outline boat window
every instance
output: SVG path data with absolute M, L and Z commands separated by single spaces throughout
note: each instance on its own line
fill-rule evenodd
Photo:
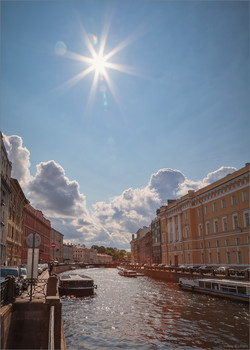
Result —
M 236 293 L 236 287 L 232 286 L 225 285 L 221 285 L 221 290 L 223 291 L 232 292 Z
M 205 288 L 211 288 L 211 282 L 206 282 L 205 284 Z
M 220 289 L 218 288 L 218 284 L 216 283 L 212 283 L 212 288 L 216 290 Z
M 204 288 L 204 282 L 200 281 L 199 284 L 200 287 Z
M 241 294 L 246 294 L 246 287 L 240 286 L 238 286 L 238 293 Z

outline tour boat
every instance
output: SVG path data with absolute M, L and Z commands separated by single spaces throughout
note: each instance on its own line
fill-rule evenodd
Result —
M 123 269 L 120 269 L 118 272 L 118 274 L 122 275 L 120 276 L 129 277 L 137 277 L 137 275 L 136 271 Z
M 76 272 L 69 272 L 63 274 L 59 277 L 59 281 L 58 286 L 60 296 L 61 295 L 72 295 L 79 296 L 94 295 L 94 290 L 98 287 L 94 284 L 94 280 L 90 277 Z
M 217 296 L 227 298 L 238 301 L 246 302 L 249 303 L 250 295 L 250 282 L 242 281 L 237 281 L 222 279 L 195 279 L 179 278 L 179 286 L 181 289 L 195 292 L 208 294 L 213 296 Z

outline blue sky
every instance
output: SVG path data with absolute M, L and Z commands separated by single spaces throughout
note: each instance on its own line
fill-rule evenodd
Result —
M 241 168 L 249 159 L 249 1 L 145 1 L 75 1 L 37 1 L 1 2 L 1 130 L 6 136 L 7 149 L 13 162 L 13 173 L 20 181 L 33 205 L 43 210 L 57 228 L 63 230 L 66 238 L 91 243 L 99 243 L 128 247 L 129 237 L 142 225 L 148 225 L 155 215 L 155 209 L 165 201 L 167 195 L 172 197 L 181 195 L 180 183 L 169 179 L 181 175 L 181 184 L 193 183 L 194 189 L 204 184 L 209 174 L 221 169 L 221 174 L 225 174 L 224 169 Z M 88 63 L 71 59 L 70 53 L 92 58 L 83 35 L 86 33 L 94 48 L 98 52 L 101 46 L 103 29 L 109 26 L 104 55 L 125 43 L 108 61 L 126 67 L 128 73 L 106 67 L 108 79 L 99 77 L 96 83 L 96 90 L 90 101 L 90 93 L 94 78 L 95 70 L 70 87 L 63 84 L 89 67 Z M 46 172 L 52 167 L 67 188 L 51 198 L 45 196 L 38 190 L 49 178 L 54 171 Z M 158 176 L 163 181 L 158 188 L 171 188 L 150 195 L 147 214 L 138 209 L 137 204 L 147 196 L 140 191 L 152 189 L 152 179 Z M 70 197 L 72 209 L 77 207 L 75 214 L 53 213 L 53 204 L 57 204 L 56 199 L 67 204 Z M 133 208 L 128 209 L 122 202 L 130 190 L 133 194 Z M 57 54 L 56 46 L 59 41 L 64 43 L 67 50 L 64 54 Z M 65 202 L 61 193 L 68 193 Z M 50 189 L 58 185 L 50 183 Z M 135 219 L 136 213 L 143 217 Z

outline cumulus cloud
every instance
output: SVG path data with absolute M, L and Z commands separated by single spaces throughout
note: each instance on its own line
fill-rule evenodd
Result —
M 23 147 L 23 141 L 21 137 L 16 135 L 8 136 L 3 134 L 3 139 L 9 159 L 12 163 L 12 172 L 11 174 L 12 178 L 16 178 L 19 182 L 24 191 L 29 184 L 32 179 L 29 168 L 30 168 L 30 154 L 29 150 L 25 147 Z
M 46 212 L 49 217 L 70 217 L 72 218 L 80 216 L 88 217 L 88 214 L 86 208 L 86 200 L 84 195 L 79 192 L 79 184 L 75 181 L 71 181 L 65 176 L 65 172 L 63 168 L 53 160 L 46 162 L 42 162 L 37 165 L 37 171 L 35 176 L 30 183 L 29 188 L 29 195 L 31 199 L 36 205 L 38 207 Z
M 197 191 L 197 190 L 215 182 L 228 175 L 236 171 L 238 169 L 234 167 L 220 167 L 220 168 L 214 171 L 209 173 L 206 177 L 199 181 L 194 181 L 187 179 L 186 179 L 181 183 L 179 184 L 179 188 L 177 191 L 177 196 L 181 196 L 185 195 L 188 191 L 189 190 L 193 190 Z
M 186 178 L 181 171 L 168 168 L 162 169 L 151 175 L 148 184 L 144 187 L 135 189 L 131 188 L 125 189 L 121 194 L 114 197 L 107 203 L 101 201 L 94 204 L 91 213 L 88 213 L 85 194 L 80 193 L 79 183 L 75 180 L 71 181 L 66 175 L 63 168 L 53 160 L 39 163 L 34 178 L 30 174 L 30 152 L 23 145 L 22 137 L 15 136 L 3 136 L 9 158 L 13 164 L 12 177 L 17 178 L 22 187 L 26 189 L 27 197 L 35 208 L 40 209 L 51 221 L 52 227 L 64 234 L 64 239 L 73 243 L 82 243 L 88 246 L 95 244 L 126 249 L 130 247 L 131 234 L 137 232 L 141 227 L 150 225 L 151 221 L 156 215 L 156 210 L 169 199 L 175 199 L 186 194 L 190 189 L 197 190 L 216 181 L 238 169 L 231 167 L 222 167 L 210 173 L 203 179 L 196 181 Z
M 155 190 L 161 199 L 162 201 L 166 201 L 168 199 L 176 198 L 176 192 L 178 191 L 178 187 L 185 181 L 185 176 L 178 170 L 173 170 L 168 168 L 166 169 L 160 169 L 157 173 L 152 175 L 148 185 L 148 187 Z

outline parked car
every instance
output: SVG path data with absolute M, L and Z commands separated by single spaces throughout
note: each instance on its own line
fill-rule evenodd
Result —
M 236 269 L 230 268 L 228 270 L 229 276 L 236 276 L 238 271 Z
M 198 270 L 200 267 L 200 265 L 190 265 L 187 267 L 187 271 L 191 273 L 198 272 Z
M 212 266 L 208 266 L 204 265 L 206 266 L 200 266 L 198 270 L 200 273 L 204 274 L 208 273 L 212 273 L 213 269 L 213 268 Z
M 20 277 L 19 268 L 17 267 L 7 267 L 3 266 L 5 267 L 0 267 L 0 272 L 1 280 L 5 279 L 10 276 L 14 276 L 15 278 L 15 283 L 16 295 L 21 295 L 22 293 L 22 285 L 23 283 L 21 278 Z
M 23 281 L 22 280 L 23 284 L 22 282 L 22 288 L 23 290 L 27 290 L 27 286 L 28 287 L 26 279 L 27 279 L 27 269 L 23 267 L 21 267 L 21 274 L 20 278 L 21 277 Z
M 180 272 L 184 272 L 186 270 L 187 266 L 182 264 L 183 265 L 179 265 L 176 269 L 177 273 L 179 270 Z
M 214 274 L 226 275 L 226 274 L 229 269 L 229 268 L 225 266 L 222 266 L 218 267 L 217 270 L 216 268 L 214 272 L 216 273 Z
M 159 265 L 155 263 L 154 263 L 150 265 L 152 266 L 150 267 L 157 267 Z
M 163 271 L 165 264 L 159 264 L 158 267 L 161 271 L 162 269 Z
M 237 270 L 236 272 L 237 276 L 241 277 L 239 276 L 245 276 L 247 274 L 249 278 L 250 270 L 250 268 L 248 268 L 250 267 L 246 268 L 242 270 Z

